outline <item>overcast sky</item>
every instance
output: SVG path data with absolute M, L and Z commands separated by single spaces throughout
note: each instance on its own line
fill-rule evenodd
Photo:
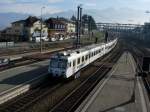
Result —
M 140 9 L 143 10 L 150 10 L 150 0 L 0 0 L 0 12 L 15 12 L 28 13 L 38 15 L 40 14 L 40 7 L 44 6 L 46 7 L 45 11 L 48 13 L 54 13 L 69 10 L 74 10 L 78 4 L 83 4 L 83 7 L 86 9 L 98 9 L 111 8 L 109 7 L 118 9 L 123 7 L 124 8 Z
M 118 10 L 121 8 L 125 8 L 138 10 L 142 10 L 143 12 L 143 13 L 148 10 L 150 10 L 150 0 L 0 0 L 0 13 L 13 12 L 21 13 L 32 14 L 37 16 L 41 15 L 40 14 L 41 7 L 45 6 L 44 13 L 48 13 L 51 14 L 59 12 L 61 12 L 69 10 L 76 10 L 77 5 L 81 4 L 83 5 L 83 9 L 101 9 L 99 10 L 106 9 L 110 9 L 114 8 L 114 9 Z M 149 15 L 150 17 L 150 14 Z

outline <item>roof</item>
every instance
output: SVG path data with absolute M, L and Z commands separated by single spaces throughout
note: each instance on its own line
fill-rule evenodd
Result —
M 6 31 L 11 29 L 11 27 L 8 27 L 4 29 L 0 32 L 2 33 L 6 33 Z
M 50 22 L 59 23 L 65 24 L 68 23 L 76 23 L 74 21 L 64 18 L 50 18 L 46 20 L 46 23 L 50 23 L 48 22 L 52 23 Z
M 78 54 L 82 52 L 84 52 L 90 50 L 94 48 L 99 47 L 102 45 L 104 45 L 104 43 L 99 43 L 101 44 L 95 44 L 81 48 L 73 50 L 63 51 L 58 53 L 57 55 L 70 57 L 71 55 Z
M 25 20 L 21 20 L 17 21 L 11 23 L 13 24 L 18 23 L 25 23 Z
M 29 27 L 33 25 L 35 22 L 39 20 L 39 19 L 35 17 L 29 16 L 25 21 L 25 26 Z
M 58 18 L 50 18 L 45 21 L 47 24 L 50 23 L 57 23 L 64 24 L 66 23 L 62 20 Z
M 23 20 L 16 21 L 11 24 L 19 23 L 23 23 L 25 26 L 29 27 L 32 26 L 35 22 L 39 20 L 37 17 L 33 16 L 29 16 L 27 19 Z
M 73 50 L 63 51 L 58 53 L 57 56 L 67 57 L 66 58 L 76 55 L 77 54 L 78 54 L 91 50 L 98 47 L 101 47 L 107 43 L 100 43 L 98 44 L 94 44 L 89 46 L 85 46 L 85 47 Z M 112 40 L 108 43 L 106 44 L 111 44 L 109 43 L 113 42 L 117 40 L 116 39 Z

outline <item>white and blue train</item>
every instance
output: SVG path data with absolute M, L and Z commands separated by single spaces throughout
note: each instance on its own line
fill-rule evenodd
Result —
M 68 78 L 72 76 L 76 76 L 77 73 L 78 75 L 79 70 L 83 68 L 97 59 L 101 57 L 109 52 L 116 46 L 118 39 L 115 39 L 106 43 L 96 44 L 90 46 L 86 46 L 86 47 L 74 50 L 71 50 L 60 52 L 54 55 L 50 58 L 50 62 L 48 70 L 49 74 L 51 74 L 53 78 L 54 77 L 59 77 Z

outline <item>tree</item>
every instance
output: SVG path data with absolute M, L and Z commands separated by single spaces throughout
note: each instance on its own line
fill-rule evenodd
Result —
M 71 18 L 72 21 L 76 21 L 76 17 L 73 15 Z
M 84 28 L 85 27 L 87 23 L 88 26 L 88 28 L 89 26 L 91 30 L 93 30 L 97 29 L 97 28 L 94 18 L 91 16 L 86 14 L 82 16 L 82 20 L 83 24 L 82 22 Z

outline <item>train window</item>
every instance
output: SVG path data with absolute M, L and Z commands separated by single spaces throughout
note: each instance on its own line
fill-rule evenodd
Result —
M 78 64 L 80 64 L 80 58 L 78 58 Z
M 82 56 L 82 62 L 84 62 L 84 56 Z
M 73 61 L 73 66 L 76 66 L 76 60 Z
M 86 55 L 85 60 L 89 59 L 88 58 L 88 55 Z

